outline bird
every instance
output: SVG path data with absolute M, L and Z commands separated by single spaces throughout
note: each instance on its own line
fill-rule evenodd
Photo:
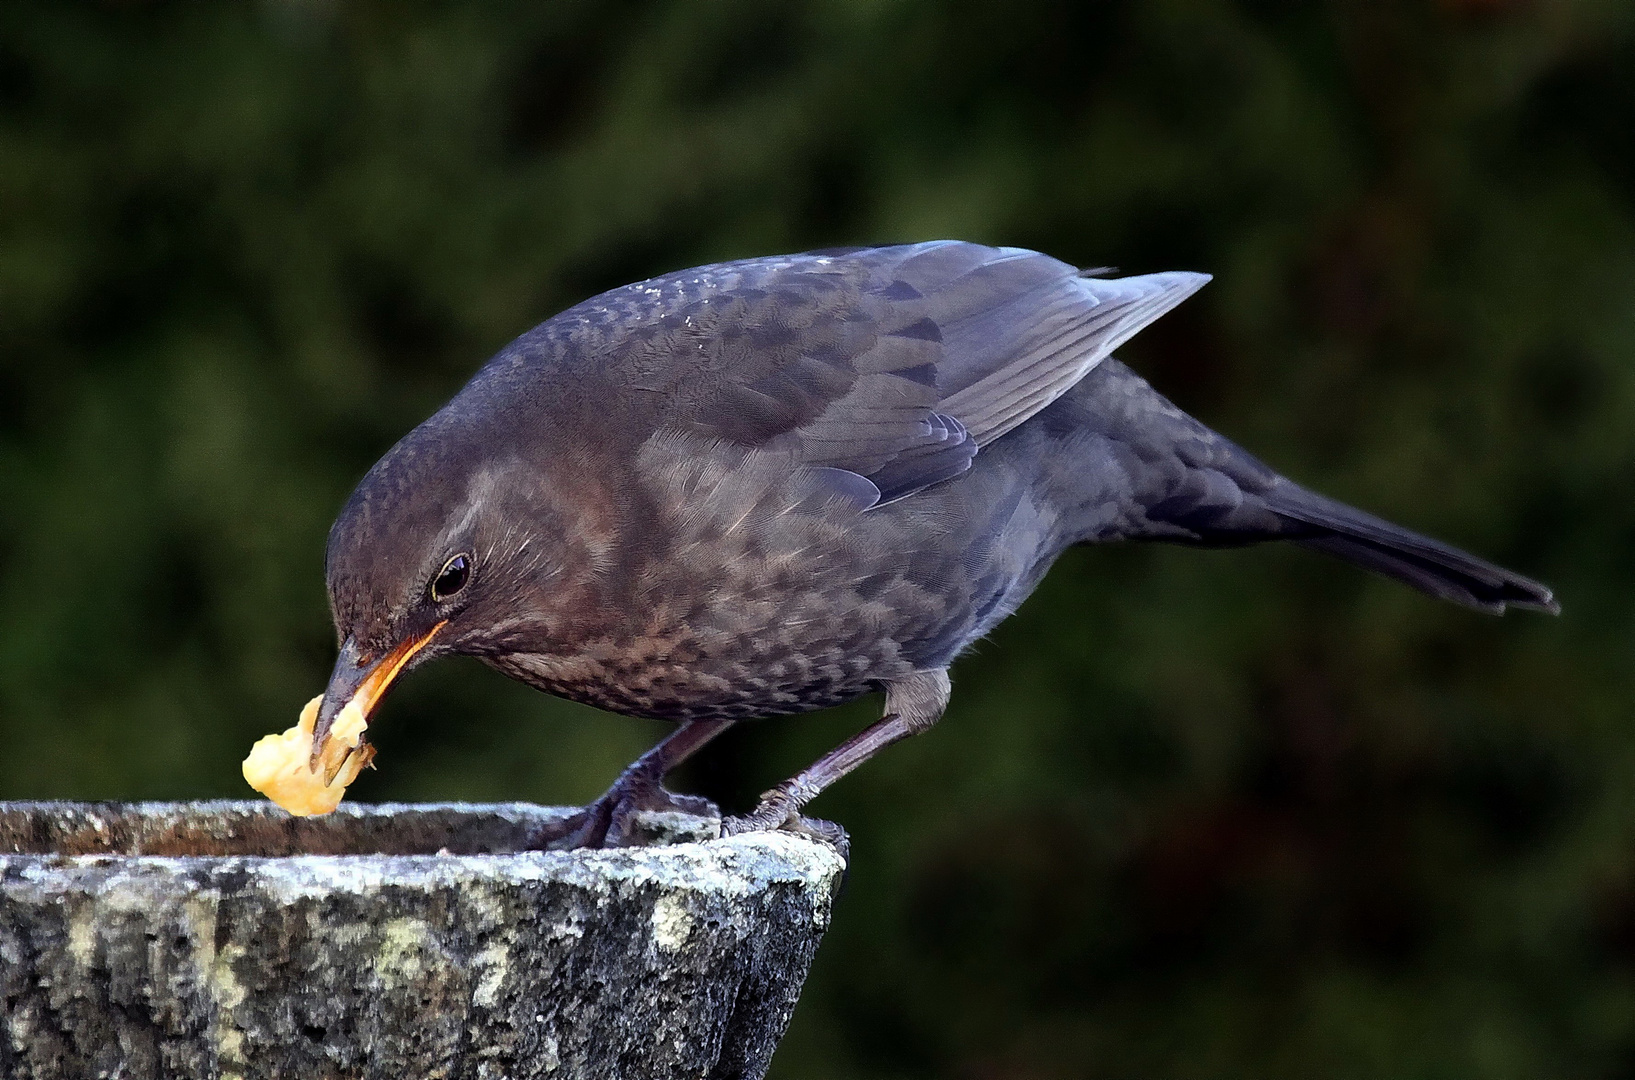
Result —
M 1560 609 L 1545 585 L 1302 487 L 1175 406 L 1111 353 L 1211 280 L 1193 271 L 1114 277 L 1026 249 L 935 241 L 745 259 L 683 270 L 608 291 L 552 317 L 503 347 L 451 400 L 389 450 L 358 483 L 328 534 L 324 573 L 340 650 L 314 728 L 314 767 L 343 708 L 354 703 L 367 717 L 402 673 L 439 655 L 466 654 L 539 690 L 617 713 L 672 721 L 674 729 L 622 773 L 604 795 L 535 838 L 541 847 L 612 847 L 633 841 L 635 814 L 650 810 L 713 811 L 707 800 L 667 790 L 664 775 L 736 722 L 819 710 L 883 690 L 883 716 L 735 817 L 723 818 L 722 833 L 784 829 L 828 835 L 837 827 L 802 816 L 810 799 L 889 745 L 934 726 L 950 699 L 952 662 L 1019 607 L 1066 548 L 1117 541 L 1156 541 L 1208 547 L 1282 540 L 1329 554 L 1479 612 Z

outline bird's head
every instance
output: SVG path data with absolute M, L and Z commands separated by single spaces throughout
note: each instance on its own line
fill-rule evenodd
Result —
M 331 529 L 326 556 L 326 587 L 341 648 L 314 727 L 313 760 L 318 760 L 340 710 L 353 702 L 367 718 L 396 679 L 412 666 L 444 654 L 500 655 L 550 638 L 598 572 L 584 498 L 534 463 L 487 442 L 463 437 L 459 427 L 435 417 L 395 446 L 360 482 Z

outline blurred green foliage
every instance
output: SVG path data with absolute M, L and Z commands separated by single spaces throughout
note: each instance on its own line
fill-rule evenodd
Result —
M 816 805 L 855 835 L 853 878 L 775 1070 L 778 1077 L 1623 1076 L 1635 1064 L 1635 100 L 1635 8 L 1624 0 L 633 1 L 406 4 L 304 0 L 236 4 L 16 1 L 0 11 L 0 798 L 243 797 L 238 758 L 322 687 L 333 652 L 320 570 L 327 523 L 365 468 L 509 338 L 594 291 L 689 264 L 818 246 L 947 236 L 1034 247 L 1082 264 L 1212 270 L 1216 284 L 1130 345 L 1125 357 L 1172 397 L 1297 479 L 1550 581 L 1567 614 L 1487 620 L 1296 550 L 1105 549 L 1070 552 L 1025 609 L 957 668 L 955 705 L 937 732 L 894 749 Z M 544 698 L 473 664 L 442 662 L 407 679 L 376 725 L 383 769 L 357 784 L 363 798 L 588 800 L 660 730 Z M 687 782 L 738 807 L 872 717 L 874 704 L 743 727 L 706 755 Z

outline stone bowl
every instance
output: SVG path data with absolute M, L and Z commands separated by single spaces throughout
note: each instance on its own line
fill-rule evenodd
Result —
M 573 852 L 519 851 L 536 828 L 571 811 L 521 804 L 348 804 L 324 818 L 295 819 L 264 801 L 130 804 L 0 803 L 0 1076 L 7 1078 L 319 1078 L 760 1077 L 785 1027 L 828 919 L 845 864 L 833 849 L 798 836 L 767 832 L 699 842 L 719 831 L 716 821 L 663 814 L 647 824 L 656 846 Z

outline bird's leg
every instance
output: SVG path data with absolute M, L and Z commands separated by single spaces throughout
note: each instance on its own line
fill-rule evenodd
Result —
M 734 722 L 730 719 L 688 720 L 626 768 L 605 794 L 579 811 L 536 832 L 528 846 L 533 849 L 561 849 L 624 846 L 631 817 L 639 811 L 678 811 L 704 817 L 718 817 L 720 812 L 707 798 L 673 794 L 661 786 L 665 775 Z
M 880 720 L 840 745 L 791 779 L 764 793 L 758 807 L 747 816 L 722 819 L 722 835 L 789 828 L 837 843 L 844 843 L 844 831 L 834 824 L 802 818 L 799 811 L 819 793 L 889 745 L 932 727 L 941 716 L 949 700 L 950 684 L 946 669 L 918 671 L 887 686 L 885 714 Z

